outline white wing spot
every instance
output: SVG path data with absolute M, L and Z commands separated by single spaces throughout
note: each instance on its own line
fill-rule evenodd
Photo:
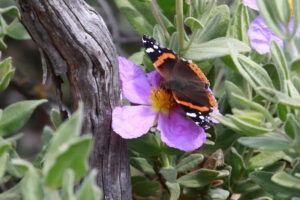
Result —
M 196 117 L 196 113 L 188 113 L 187 111 L 186 115 L 190 117 Z
M 158 49 L 158 46 L 157 45 L 153 45 L 154 49 Z
M 199 118 L 203 120 L 205 118 L 203 116 L 199 116 Z
M 161 50 L 158 50 L 159 53 L 161 53 Z
M 146 51 L 147 53 L 151 53 L 155 51 L 154 50 L 153 48 L 147 48 Z

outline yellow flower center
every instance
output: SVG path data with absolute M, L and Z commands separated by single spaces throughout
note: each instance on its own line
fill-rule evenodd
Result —
M 291 16 L 294 16 L 293 5 L 293 4 L 292 0 L 289 0 L 289 3 L 291 12 Z
M 163 112 L 164 114 L 168 114 L 171 107 L 172 108 L 175 104 L 175 102 L 173 98 L 170 93 L 165 90 L 160 88 L 161 87 L 152 87 L 150 99 L 150 101 L 152 105 L 152 111 L 155 112 Z

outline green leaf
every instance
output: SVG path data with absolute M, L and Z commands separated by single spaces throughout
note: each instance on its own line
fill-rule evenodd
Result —
M 185 24 L 190 27 L 192 31 L 194 31 L 198 29 L 203 29 L 203 26 L 199 20 L 193 17 L 187 17 L 184 21 Z
M 22 195 L 24 200 L 39 200 L 44 199 L 44 194 L 41 180 L 38 174 L 35 170 L 33 166 L 28 162 L 24 160 L 19 159 L 15 159 L 11 162 L 13 162 L 13 164 L 23 169 L 25 172 L 24 178 L 22 179 L 21 186 Z
M 195 188 L 202 187 L 212 183 L 219 174 L 219 172 L 214 170 L 204 169 L 200 169 L 195 171 L 194 171 L 185 175 L 180 177 L 177 181 L 182 187 Z
M 273 195 L 280 196 L 283 194 L 290 194 L 298 196 L 299 195 L 299 191 L 281 186 L 271 181 L 271 176 L 272 178 L 273 174 L 274 173 L 261 171 L 257 171 L 250 174 L 250 178 L 261 187 L 266 191 Z
M 156 140 L 155 136 L 152 134 L 146 134 L 136 139 L 134 139 L 126 140 L 126 141 L 128 148 L 144 155 L 149 156 L 156 156 L 160 155 L 161 150 L 159 145 Z
M 137 52 L 132 54 L 128 59 L 129 60 L 136 64 L 136 65 L 141 66 L 143 62 L 143 60 L 145 53 L 144 49 L 141 49 L 141 50 Z
M 153 168 L 148 161 L 144 158 L 136 157 L 132 157 L 134 158 L 130 158 L 130 164 L 137 169 L 142 172 L 146 174 L 153 175 L 155 175 L 155 172 Z
M 245 163 L 242 156 L 240 154 L 234 147 L 231 147 L 231 151 L 229 155 L 229 163 L 232 168 L 231 175 L 232 179 L 237 181 L 239 178 L 240 174 L 242 170 L 246 169 Z
M 5 154 L 0 155 L 0 164 L 1 162 L 0 167 L 0 181 L 5 173 L 6 167 L 6 165 L 7 161 L 9 157 L 9 154 L 7 153 L 3 153 Z
M 235 116 L 231 115 L 228 117 L 230 117 L 234 124 L 238 127 L 243 131 L 244 135 L 251 136 L 255 136 L 265 134 L 270 132 L 274 130 L 273 129 L 265 128 L 266 127 L 257 126 L 242 120 Z
M 218 188 L 216 189 L 210 189 L 208 193 L 208 197 L 209 196 L 211 200 L 227 200 L 230 194 L 230 192 L 229 191 Z
M 49 144 L 53 136 L 53 131 L 50 127 L 46 126 L 45 126 L 42 133 L 42 138 L 43 146 L 42 150 L 38 155 L 35 160 L 33 164 L 36 168 L 42 168 L 44 160 L 45 160 L 45 156 L 48 150 L 50 145 Z
M 68 169 L 63 176 L 63 185 L 62 189 L 63 189 L 62 195 L 62 199 L 65 200 L 75 200 L 75 197 L 73 192 L 74 182 L 74 172 L 70 169 Z
M 171 37 L 169 44 L 169 49 L 173 50 L 173 51 L 177 52 L 179 51 L 179 47 L 178 34 L 177 32 L 174 32 Z
M 286 60 L 282 51 L 277 42 L 273 40 L 270 45 L 271 55 L 272 55 L 272 59 L 275 63 L 276 69 L 279 77 L 280 83 L 280 87 L 282 92 L 286 93 L 287 91 L 287 87 L 286 82 L 289 78 L 289 71 Z
M 272 151 L 277 150 L 277 151 L 284 150 L 291 148 L 290 142 L 286 140 L 281 138 L 271 137 L 242 137 L 238 139 L 238 142 L 248 147 L 252 148 L 256 148 L 264 150 Z
M 175 182 L 175 181 L 177 177 L 177 172 L 175 168 L 171 167 L 165 167 L 161 168 L 159 172 L 164 178 L 166 180 L 169 182 Z
M 277 7 L 276 2 L 278 1 L 261 0 L 256 2 L 264 21 L 273 32 L 278 36 L 282 38 L 285 38 L 286 35 L 281 28 L 280 25 L 278 18 Z M 281 7 L 280 9 L 282 9 Z
M 0 156 L 1 156 L 11 148 L 11 143 L 6 140 L 5 140 L 1 138 L 0 139 Z
M 21 193 L 21 184 L 19 183 L 17 184 L 11 188 L 1 193 L 0 194 L 0 199 L 3 200 L 23 200 Z
M 275 3 L 277 10 L 277 14 L 279 19 L 283 25 L 288 26 L 288 24 L 290 20 L 291 14 L 290 10 L 290 6 L 288 0 L 277 0 L 273 3 Z
M 228 6 L 226 5 L 221 5 L 217 7 L 216 7 L 212 13 L 213 16 L 208 22 L 205 26 L 203 30 L 199 36 L 198 40 L 195 42 L 200 43 L 201 43 L 209 41 L 213 39 L 223 37 L 225 36 L 227 31 L 230 18 L 230 11 Z
M 276 101 L 275 102 L 283 104 L 288 106 L 292 108 L 294 108 L 300 110 L 300 97 L 294 98 L 290 97 L 283 93 L 273 89 L 269 88 L 266 88 L 262 87 L 257 89 L 261 90 L 267 93 L 274 98 L 275 98 Z
M 263 167 L 274 163 L 275 162 L 285 157 L 286 156 L 284 152 L 280 151 L 264 151 L 255 156 L 250 159 L 250 167 L 253 168 Z
M 49 143 L 52 138 L 54 133 L 52 129 L 48 126 L 45 126 L 42 133 L 42 137 L 41 135 L 43 146 L 44 146 L 48 144 L 49 144 Z
M 195 153 L 188 156 L 179 161 L 180 162 L 176 165 L 176 169 L 178 173 L 186 172 L 187 171 L 194 168 L 195 167 L 203 161 L 204 157 L 202 154 Z
M 144 34 L 151 35 L 154 27 L 157 23 L 155 18 L 150 7 L 149 3 L 145 2 L 141 2 L 138 0 L 115 0 L 115 2 L 121 11 L 126 17 L 135 30 L 141 34 Z M 159 14 L 164 24 L 170 33 L 172 33 L 175 29 L 172 23 L 159 11 Z
M 289 188 L 298 190 L 300 195 L 300 179 L 293 176 L 282 171 L 283 172 L 279 172 L 273 175 L 271 179 L 273 182 L 278 184 L 279 185 Z
M 166 182 L 166 184 L 169 190 L 170 194 L 170 200 L 178 200 L 180 196 L 180 187 L 178 183 L 170 182 Z
M 88 156 L 91 148 L 92 136 L 83 136 L 83 137 L 76 139 L 68 146 L 62 146 L 60 150 L 60 154 L 56 158 L 52 166 L 46 171 L 43 170 L 45 177 L 45 182 L 49 187 L 53 188 L 57 188 L 62 185 L 62 181 L 63 175 L 69 168 L 73 170 L 75 175 L 75 181 L 76 181 L 83 177 L 88 170 L 88 166 L 87 162 Z M 66 147 L 68 149 L 62 149 Z
M 284 170 L 286 167 L 286 162 L 284 161 L 278 161 L 270 165 L 263 168 L 262 171 L 272 172 L 276 173 L 274 172 L 278 172 Z
M 154 27 L 153 32 L 153 38 L 162 46 L 166 46 L 166 41 L 165 34 L 163 30 L 160 25 L 156 24 Z
M 203 0 L 201 0 L 197 6 L 192 5 L 192 7 L 194 7 L 196 12 L 198 13 L 200 20 L 201 18 L 201 23 L 207 26 L 208 21 L 212 16 L 214 14 L 218 12 L 220 10 L 216 9 L 217 4 L 216 0 L 212 0 L 208 2 Z
M 291 71 L 298 72 L 300 72 L 300 58 L 298 57 L 292 61 L 290 65 L 290 67 Z
M 12 23 L 8 25 L 6 31 L 8 36 L 14 39 L 21 40 L 26 40 L 31 39 L 31 38 L 27 31 L 24 27 L 19 21 L 17 17 Z
M 11 105 L 3 110 L 3 114 L 0 123 L 0 136 L 10 134 L 16 131 L 22 127 L 28 120 L 35 108 L 41 104 L 47 102 L 47 100 L 30 100 L 28 101 L 22 101 Z
M 61 123 L 61 119 L 60 112 L 58 110 L 54 109 L 52 109 L 51 112 L 51 120 L 55 128 L 58 128 L 59 127 Z
M 245 133 L 234 123 L 233 122 L 231 119 L 231 118 L 220 115 L 214 113 L 210 113 L 210 117 L 211 116 L 217 120 L 222 124 L 227 127 L 235 131 L 236 132 L 243 134 Z
M 198 44 L 192 44 L 192 46 L 185 52 L 184 56 L 186 59 L 197 60 L 204 60 L 209 59 L 216 58 L 228 55 L 230 54 L 230 52 L 228 44 L 230 44 L 235 47 L 237 52 L 245 53 L 250 51 L 250 49 L 248 45 L 238 40 L 231 38 L 222 37 L 204 43 Z
M 295 86 L 291 80 L 287 80 L 287 86 L 289 93 L 290 96 L 294 98 L 296 98 L 300 97 L 299 92 L 297 90 Z
M 79 106 L 78 110 L 74 113 L 70 119 L 66 121 L 61 125 L 60 126 L 54 134 L 51 144 L 48 151 L 46 155 L 46 159 L 44 165 L 43 172 L 45 175 L 48 174 L 48 171 L 56 161 L 56 157 L 66 150 L 74 140 L 75 139 L 80 135 L 82 124 L 82 115 L 83 109 L 82 104 L 79 104 Z
M 15 6 L 11 6 L 4 8 L 0 8 L 0 15 L 5 14 L 6 14 L 18 17 L 19 18 L 21 18 L 21 16 L 17 7 Z
M 275 125 L 275 122 L 273 117 L 266 108 L 257 103 L 256 103 L 245 98 L 236 94 L 232 94 L 232 97 L 244 104 L 251 108 L 255 109 L 263 114 L 266 118 L 267 119 L 274 125 Z
M 294 137 L 293 144 L 297 146 L 300 146 L 300 123 L 298 118 L 298 122 L 295 116 L 294 115 L 290 115 L 287 117 L 289 117 L 293 132 Z
M 154 195 L 155 193 L 159 191 L 160 187 L 160 184 L 156 181 L 151 181 L 146 178 L 147 177 L 139 176 L 133 176 L 131 180 L 132 183 L 132 187 L 133 193 L 143 197 L 146 197 Z
M 76 194 L 76 200 L 84 200 L 82 199 L 89 200 L 98 200 L 102 199 L 102 193 L 96 182 L 96 178 L 97 172 L 96 170 L 92 170 L 89 175 L 84 181 L 80 188 Z
M 293 13 L 294 15 L 294 25 L 292 35 L 293 36 L 295 35 L 299 27 L 300 21 L 300 14 L 299 12 L 295 12 Z M 296 11 L 300 10 L 300 2 L 297 0 L 293 0 L 292 3 L 293 3 L 293 7 L 294 11 Z
M 0 91 L 6 89 L 9 84 L 9 83 L 12 78 L 14 74 L 15 70 L 12 66 L 12 59 L 13 58 L 9 57 L 7 58 L 1 62 L 0 63 Z
M 237 7 L 238 7 L 232 19 L 231 25 L 230 28 L 230 36 L 246 43 L 249 44 L 248 30 L 250 25 L 249 17 L 247 8 L 242 4 L 244 3 L 240 3 Z
M 225 84 L 226 93 L 228 97 L 228 101 L 231 107 L 234 108 L 239 108 L 241 109 L 249 107 L 244 105 L 246 104 L 241 103 L 234 98 L 232 96 L 233 93 L 238 94 L 240 96 L 244 96 L 244 95 L 241 89 L 233 83 L 229 81 L 227 81 L 226 79 Z
M 7 47 L 8 46 L 4 43 L 3 38 L 0 37 L 0 49 L 6 49 Z
M 261 126 L 264 118 L 263 114 L 259 112 L 251 110 L 239 110 L 235 108 L 233 108 L 232 111 L 233 114 L 238 118 L 243 121 L 247 122 L 256 126 Z
M 240 54 L 237 56 L 240 63 L 243 67 L 244 69 L 252 79 L 255 82 L 259 85 L 261 86 L 273 88 L 272 80 L 271 79 L 266 71 L 259 65 L 253 61 L 249 58 L 243 55 Z

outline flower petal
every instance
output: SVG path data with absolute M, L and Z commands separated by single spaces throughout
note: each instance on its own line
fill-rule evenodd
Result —
M 144 72 L 136 65 L 132 62 L 123 57 L 119 57 L 119 66 L 120 76 L 122 87 L 122 92 L 126 99 L 133 103 L 140 104 L 149 104 L 150 102 L 149 98 L 150 94 L 151 88 L 150 84 L 147 79 Z
M 158 129 L 161 133 L 161 140 L 169 146 L 175 148 L 185 151 L 190 151 L 198 148 L 203 145 L 206 139 L 206 135 L 203 128 L 196 125 L 193 121 L 186 118 L 179 112 L 173 110 L 167 115 L 160 113 L 158 121 Z
M 249 7 L 255 10 L 259 10 L 259 9 L 256 3 L 256 0 L 244 0 L 243 3 L 244 5 Z
M 150 82 L 151 86 L 155 87 L 159 87 L 161 82 L 163 81 L 163 77 L 161 76 L 157 70 L 155 70 L 149 73 L 147 73 L 147 77 L 149 82 Z
M 127 139 L 136 138 L 141 136 L 148 132 L 149 130 L 153 125 L 157 115 L 157 113 L 152 112 L 150 106 L 124 106 L 122 107 L 118 107 L 114 108 L 112 115 L 112 126 L 113 130 L 123 138 Z
M 272 40 L 275 40 L 282 49 L 283 47 L 283 40 L 274 34 L 267 26 L 263 20 L 262 16 L 260 15 L 254 19 L 250 25 L 248 32 L 248 35 L 250 39 L 252 48 L 256 50 L 258 53 L 263 54 L 270 52 L 270 48 L 269 45 Z
M 219 110 L 218 108 L 212 108 L 213 111 L 212 112 L 218 115 L 222 115 Z M 218 120 L 212 117 L 209 117 L 210 121 L 213 123 L 217 124 L 220 122 Z

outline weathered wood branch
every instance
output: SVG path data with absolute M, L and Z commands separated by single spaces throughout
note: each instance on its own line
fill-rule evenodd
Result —
M 113 108 L 121 104 L 120 93 L 120 84 L 118 72 L 118 64 L 116 51 L 111 39 L 110 35 L 103 20 L 99 14 L 82 0 L 18 0 L 18 4 L 21 12 L 22 22 L 40 49 L 41 49 L 51 65 L 50 67 L 55 76 L 67 74 L 70 85 L 70 89 L 72 104 L 72 110 L 76 109 L 79 101 L 83 101 L 84 105 L 84 120 L 83 133 L 92 133 L 94 138 L 94 145 L 90 159 L 90 166 L 98 169 L 97 182 L 102 189 L 104 194 L 104 199 L 115 200 L 127 200 L 131 199 L 131 192 L 129 166 L 125 141 L 113 132 L 111 128 L 111 113 Z

